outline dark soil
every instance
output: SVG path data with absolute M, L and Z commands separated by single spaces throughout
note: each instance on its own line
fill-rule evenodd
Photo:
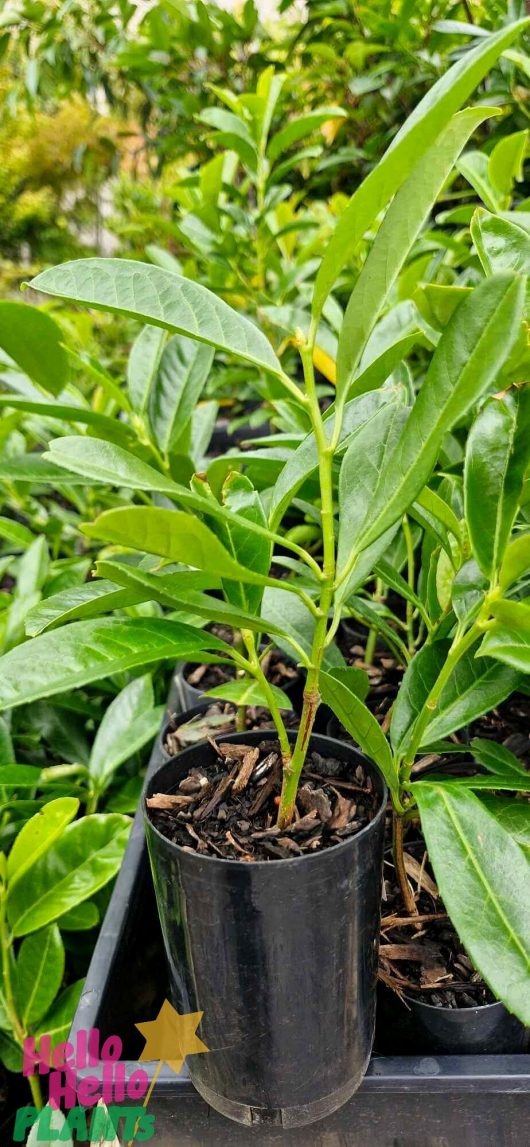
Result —
M 414 893 L 418 916 L 408 918 L 394 874 L 393 864 L 389 855 L 385 864 L 384 896 L 379 959 L 379 979 L 400 996 L 408 995 L 424 1003 L 439 1007 L 458 1008 L 474 1007 L 495 1002 L 495 997 L 474 968 L 446 914 L 436 886 L 426 853 L 426 847 L 419 830 L 414 828 L 414 838 L 405 842 L 405 858 L 409 882 Z
M 303 771 L 294 820 L 289 829 L 279 829 L 276 824 L 281 784 L 281 762 L 278 742 L 269 738 L 256 747 L 211 742 L 216 755 L 205 754 L 204 766 L 193 768 L 172 794 L 156 794 L 147 800 L 151 821 L 166 837 L 191 852 L 246 862 L 287 859 L 321 850 L 340 843 L 366 826 L 377 813 L 378 801 L 371 779 L 361 764 L 353 767 L 331 757 L 325 759 L 315 752 L 309 754 Z
M 470 731 L 472 737 L 491 739 L 503 744 L 530 767 L 530 698 L 524 694 L 516 692 L 494 709 L 474 722 Z
M 236 672 L 234 665 L 203 664 L 199 665 L 186 665 L 183 670 L 185 679 L 190 685 L 205 691 L 212 689 L 235 678 Z M 299 672 L 292 662 L 278 650 L 272 649 L 262 661 L 262 667 L 268 679 L 272 684 L 285 689 L 293 682 L 298 680 Z
M 214 701 L 202 711 L 183 723 L 182 715 L 175 715 L 167 727 L 163 745 L 166 752 L 173 756 L 185 748 L 211 736 L 225 736 L 236 731 L 236 721 L 237 711 L 235 706 L 228 702 Z M 269 710 L 255 706 L 248 706 L 246 710 L 246 730 L 271 729 L 273 725 Z M 297 726 L 299 718 L 295 711 L 282 711 L 282 718 L 286 727 L 293 728 Z

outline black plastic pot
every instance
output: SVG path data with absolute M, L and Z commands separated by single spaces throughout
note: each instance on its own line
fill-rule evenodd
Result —
M 507 1011 L 503 1004 L 498 1002 L 472 1008 L 452 1008 L 429 1005 L 407 994 L 402 1002 L 389 988 L 379 984 L 376 1043 L 379 1051 L 388 1054 L 435 1054 L 477 1055 L 482 1054 L 511 1054 L 524 1052 L 528 1046 L 529 1032 L 518 1019 Z
M 183 710 L 187 710 L 197 705 L 204 696 L 204 692 L 201 688 L 190 685 L 186 678 L 185 673 L 187 669 L 193 667 L 188 663 L 183 663 L 176 668 L 175 681 L 178 700 Z M 289 697 L 296 712 L 300 711 L 303 697 L 303 678 L 301 670 L 296 678 L 289 681 L 283 687 L 284 691 Z
M 287 1128 L 305 1125 L 332 1113 L 354 1094 L 365 1074 L 373 1043 L 386 789 L 377 768 L 349 747 L 315 735 L 310 746 L 324 756 L 337 756 L 353 769 L 361 758 L 374 783 L 381 804 L 373 821 L 355 836 L 332 848 L 301 858 L 247 864 L 189 853 L 160 834 L 146 815 L 146 832 L 175 1005 L 180 1012 L 204 1011 L 201 1034 L 211 1052 L 190 1059 L 190 1075 L 200 1095 L 218 1111 L 244 1125 L 271 1124 Z M 171 792 L 192 767 L 213 754 L 211 746 L 200 744 L 179 754 L 153 776 L 146 793 Z M 264 740 L 263 732 L 232 735 L 227 741 L 256 744 Z

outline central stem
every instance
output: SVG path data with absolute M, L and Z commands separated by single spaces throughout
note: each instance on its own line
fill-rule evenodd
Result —
M 319 685 L 319 675 L 326 642 L 329 613 L 334 600 L 335 550 L 333 487 L 332 469 L 333 447 L 328 441 L 317 397 L 314 375 L 312 346 L 306 343 L 301 350 L 309 412 L 317 447 L 320 490 L 323 549 L 323 562 L 319 601 L 303 700 L 301 719 L 296 742 L 290 762 L 284 766 L 282 788 L 277 824 L 282 828 L 288 827 L 293 817 L 297 791 L 320 700 Z

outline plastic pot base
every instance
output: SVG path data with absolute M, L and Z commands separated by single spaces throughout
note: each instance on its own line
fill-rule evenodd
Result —
M 194 1080 L 193 1064 L 190 1059 L 190 1076 L 197 1091 L 208 1104 L 222 1115 L 240 1124 L 256 1127 L 280 1127 L 286 1130 L 309 1125 L 331 1115 L 345 1104 L 355 1094 L 362 1082 L 370 1060 L 369 1055 L 360 1071 L 349 1081 L 336 1091 L 316 1101 L 302 1105 L 274 1109 L 255 1107 L 232 1101 L 210 1089 L 204 1082 Z

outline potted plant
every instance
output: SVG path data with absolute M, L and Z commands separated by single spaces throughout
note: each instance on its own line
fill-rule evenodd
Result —
M 166 497 L 171 505 L 126 505 L 103 512 L 84 532 L 113 546 L 189 567 L 166 574 L 136 561 L 112 561 L 114 583 L 98 594 L 88 590 L 73 616 L 86 618 L 46 633 L 2 658 L 1 704 L 10 707 L 115 673 L 177 656 L 229 657 L 259 684 L 270 707 L 278 743 L 261 748 L 246 733 L 218 750 L 230 764 L 219 785 L 217 750 L 196 749 L 166 766 L 151 784 L 148 823 L 163 925 L 177 996 L 185 1004 L 208 991 L 212 1052 L 192 1076 L 205 1096 L 227 1114 L 246 1122 L 306 1123 L 332 1111 L 357 1088 L 369 1057 L 373 1031 L 375 975 L 385 789 L 375 765 L 338 743 L 322 743 L 312 732 L 321 696 L 377 763 L 390 788 L 398 818 L 406 811 L 405 783 L 382 733 L 356 695 L 357 674 L 325 664 L 345 603 L 385 552 L 408 509 L 429 482 L 444 434 L 494 388 L 520 333 L 525 297 L 525 279 L 515 272 L 492 275 L 461 300 L 437 345 L 417 398 L 382 385 L 390 371 L 388 353 L 360 370 L 362 352 L 411 248 L 469 136 L 492 112 L 483 108 L 453 114 L 518 29 L 516 25 L 480 43 L 437 84 L 403 128 L 381 162 L 354 195 L 329 244 L 316 281 L 309 331 L 295 331 L 304 379 L 288 376 L 261 330 L 198 284 L 149 265 L 116 260 L 82 260 L 40 274 L 34 288 L 72 301 L 136 317 L 249 362 L 282 387 L 287 401 L 304 411 L 312 430 L 283 466 L 268 500 L 268 515 L 248 476 L 232 479 L 223 500 L 199 473 L 186 488 L 167 471 L 112 442 L 85 437 L 63 438 L 50 445 L 51 460 L 84 478 Z M 313 361 L 321 310 L 350 253 L 394 194 L 354 288 L 338 339 L 335 404 L 324 415 L 318 402 Z M 303 705 L 297 737 L 289 736 L 256 654 L 255 633 L 271 631 L 270 608 L 290 602 L 275 625 L 307 671 Z M 236 839 L 231 827 L 215 859 L 204 853 L 219 842 L 207 838 L 213 809 L 264 781 L 263 826 L 253 837 L 253 864 L 232 856 Z M 240 652 L 179 618 L 213 572 L 238 618 L 246 650 Z M 294 492 L 317 472 L 323 561 L 278 531 Z M 114 604 L 115 587 L 132 585 L 173 610 L 172 618 L 101 619 L 99 615 Z M 187 806 L 205 823 L 186 845 L 168 839 L 177 829 L 153 825 L 153 797 L 165 787 L 161 802 L 176 809 L 175 825 Z M 292 576 L 283 582 L 270 574 L 274 546 L 290 549 Z M 256 859 L 255 845 L 272 837 L 286 852 L 279 862 Z M 341 797 L 340 786 L 351 784 L 361 795 L 357 801 Z M 308 1030 L 314 1043 L 302 1069 L 300 1056 Z M 215 1006 L 215 981 L 222 974 L 224 1002 Z M 304 768 L 305 817 L 296 807 Z M 214 944 L 204 943 L 213 919 L 219 921 Z M 343 780 L 347 762 L 355 764 L 355 781 Z M 308 1000 L 313 1002 L 305 1030 L 300 1018 Z M 311 768 L 324 760 L 316 787 Z M 399 363 L 404 348 L 396 347 L 389 359 Z M 306 832 L 307 855 L 295 839 Z M 197 792 L 209 793 L 199 813 Z M 201 922 L 200 897 L 210 908 Z M 465 818 L 467 793 L 458 796 Z M 63 619 L 58 601 L 53 625 Z M 227 1021 L 236 1039 L 226 1041 Z M 340 464 L 335 497 L 334 465 Z

